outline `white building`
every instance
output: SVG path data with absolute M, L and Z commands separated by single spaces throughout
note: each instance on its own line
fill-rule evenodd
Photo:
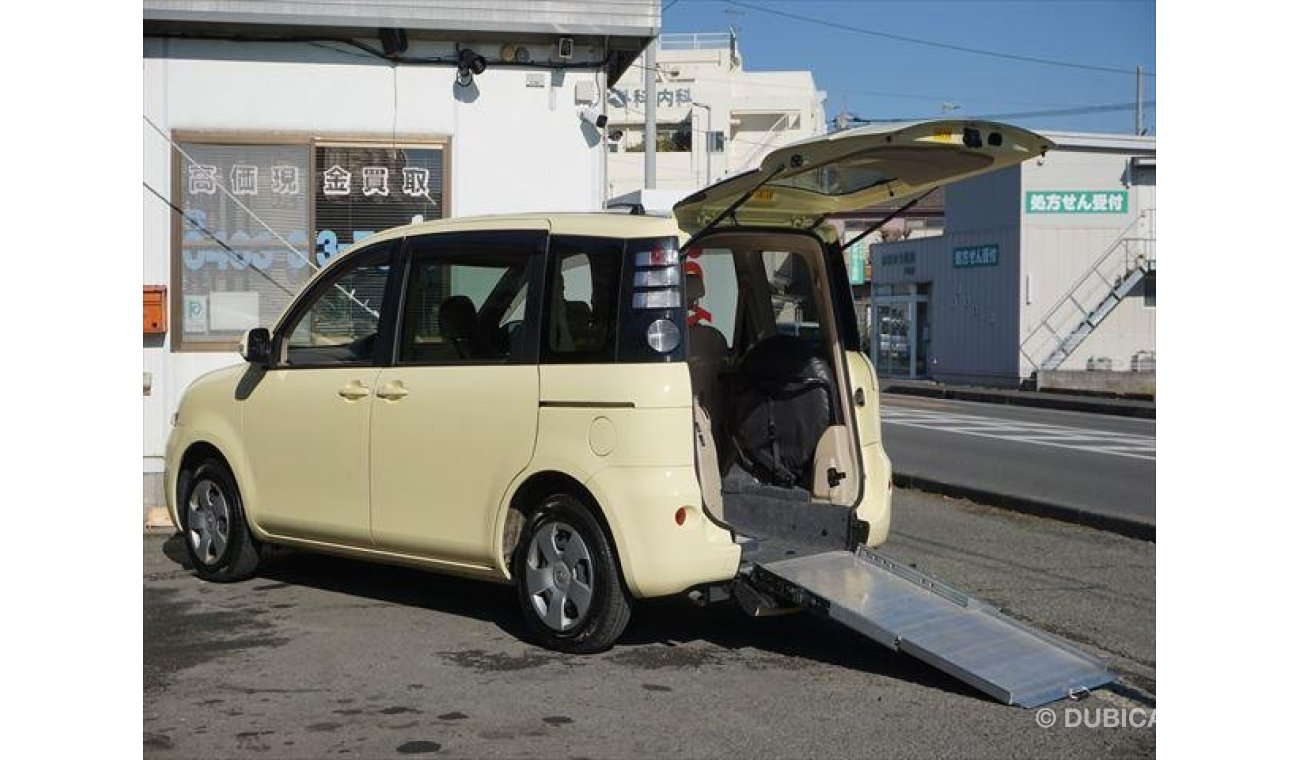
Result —
M 420 3 L 353 0 L 347 4 L 304 0 L 144 0 L 144 279 L 146 304 L 144 363 L 144 505 L 160 519 L 162 457 L 172 415 L 186 386 L 201 373 L 239 361 L 234 345 L 246 328 L 269 325 L 317 266 L 371 232 L 422 218 L 526 210 L 597 210 L 606 200 L 604 135 L 578 115 L 582 107 L 604 108 L 608 83 L 619 77 L 658 32 L 661 4 L 656 0 L 561 0 L 509 5 L 483 0 L 428 0 Z
M 1155 298 L 1155 137 L 1047 132 L 1058 148 L 1020 166 L 947 186 L 942 236 L 876 244 L 871 247 L 871 353 L 882 375 L 993 385 L 1017 385 L 1034 377 L 1038 386 L 1153 393 L 1156 335 Z
M 655 55 L 657 146 L 655 187 L 682 196 L 724 177 L 755 166 L 765 153 L 782 144 L 825 133 L 824 93 L 816 89 L 811 71 L 745 71 L 734 32 L 714 34 L 673 34 L 660 36 Z M 622 134 L 609 142 L 608 185 L 610 198 L 617 199 L 644 188 L 644 156 L 647 89 L 645 85 L 646 63 L 644 55 L 636 59 L 612 88 L 608 114 L 610 135 Z

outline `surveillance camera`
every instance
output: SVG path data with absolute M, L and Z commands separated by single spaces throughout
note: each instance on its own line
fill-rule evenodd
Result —
M 624 136 L 623 130 L 613 129 L 606 134 L 606 139 L 610 142 L 619 142 Z
M 588 106 L 583 108 L 579 109 L 579 117 L 584 121 L 594 126 L 599 129 L 603 129 L 608 121 L 608 117 L 602 113 L 594 106 Z

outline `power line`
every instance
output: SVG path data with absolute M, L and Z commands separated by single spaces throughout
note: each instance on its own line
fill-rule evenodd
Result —
M 1134 74 L 1133 70 L 1116 67 L 1085 64 L 1033 56 L 999 52 L 966 46 L 923 39 L 839 23 L 765 7 L 740 0 L 725 0 L 729 4 L 759 12 L 840 30 L 924 46 L 1023 62 L 1128 75 Z M 1143 74 L 1155 78 L 1155 72 Z
M 1042 117 L 1078 115 L 1112 112 L 1133 111 L 1138 106 L 1135 102 L 1104 104 L 1071 108 L 1021 112 L 968 115 L 947 118 L 991 120 L 1038 118 Z M 880 123 L 922 121 L 936 118 L 932 116 L 925 117 L 863 119 L 850 116 L 851 121 L 862 123 Z M 1142 101 L 1143 107 L 1154 107 L 1157 102 L 1153 100 Z

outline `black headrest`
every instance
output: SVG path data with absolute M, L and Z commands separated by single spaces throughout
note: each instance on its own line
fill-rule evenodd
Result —
M 439 309 L 439 323 L 440 333 L 445 337 L 461 338 L 473 335 L 477 324 L 477 313 L 472 301 L 465 295 L 456 295 L 444 300 Z
M 824 383 L 828 389 L 833 386 L 830 368 L 813 344 L 792 336 L 776 335 L 767 338 L 752 347 L 743 357 L 738 367 L 738 372 L 751 380 L 780 384 L 790 383 L 801 384 L 811 381 Z

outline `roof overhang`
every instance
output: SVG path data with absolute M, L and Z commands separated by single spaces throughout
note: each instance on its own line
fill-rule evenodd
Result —
M 1156 138 L 1152 136 L 1134 135 L 1111 133 L 1085 133 L 1044 131 L 1039 133 L 1056 143 L 1055 151 L 1106 153 L 1154 157 L 1156 153 Z
M 356 0 L 346 3 L 305 0 L 145 0 L 143 14 L 145 36 L 166 35 L 275 39 L 321 37 L 375 38 L 379 29 L 403 29 L 411 39 L 440 40 L 469 38 L 524 43 L 553 42 L 560 37 L 573 37 L 576 44 L 594 44 L 606 48 L 609 54 L 604 67 L 613 82 L 659 33 L 661 16 L 659 0 L 626 0 L 618 5 L 589 3 L 581 0 L 538 0 L 524 4 L 482 0 L 425 0 L 419 3 L 376 0 Z

